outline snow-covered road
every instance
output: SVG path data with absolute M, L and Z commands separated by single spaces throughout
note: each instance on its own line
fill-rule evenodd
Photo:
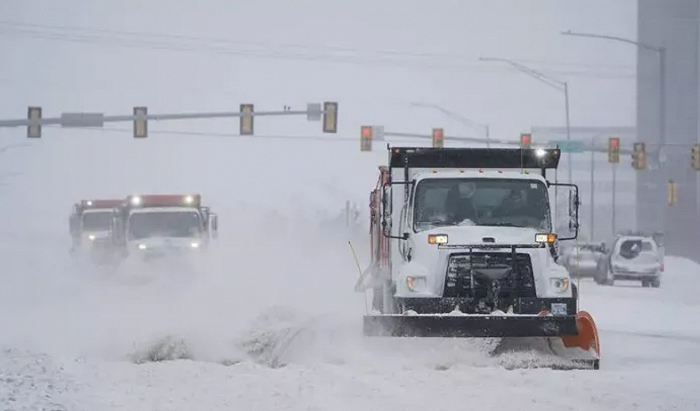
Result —
M 362 296 L 351 292 L 358 273 L 345 241 L 327 237 L 321 253 L 311 234 L 298 233 L 291 237 L 283 233 L 263 243 L 241 236 L 222 240 L 221 248 L 195 277 L 184 271 L 167 281 L 157 280 L 142 285 L 106 280 L 84 270 L 76 270 L 50 241 L 33 245 L 44 254 L 24 256 L 28 243 L 17 242 L 2 252 L 11 264 L 3 274 L 0 299 L 0 410 L 298 410 L 557 410 L 700 410 L 700 320 L 700 301 L 695 295 L 700 285 L 700 267 L 683 259 L 667 257 L 667 272 L 660 289 L 642 288 L 634 283 L 603 287 L 584 279 L 580 283 L 582 307 L 594 315 L 601 331 L 602 359 L 600 371 L 555 371 L 548 369 L 505 369 L 528 358 L 490 358 L 486 353 L 489 341 L 390 341 L 360 338 L 361 316 L 365 309 Z M 148 350 L 168 334 L 174 338 L 168 346 L 193 360 L 135 363 L 156 355 Z

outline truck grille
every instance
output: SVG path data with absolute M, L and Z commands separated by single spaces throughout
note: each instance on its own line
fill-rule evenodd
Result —
M 474 252 L 470 253 L 455 253 L 450 255 L 448 263 L 444 293 L 444 297 L 472 298 L 478 300 L 490 298 L 504 299 L 536 297 L 534 279 L 531 260 L 529 255 L 525 253 L 499 252 Z

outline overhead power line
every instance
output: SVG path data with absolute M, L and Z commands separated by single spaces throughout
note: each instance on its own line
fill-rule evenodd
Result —
M 432 69 L 465 72 L 492 72 L 493 68 L 482 64 L 474 57 L 444 53 L 411 53 L 392 50 L 365 50 L 352 48 L 236 41 L 224 39 L 153 33 L 126 32 L 92 28 L 42 25 L 5 21 L 0 21 L 0 36 L 98 45 L 157 50 L 223 55 L 233 55 L 245 58 L 265 58 L 351 64 L 366 66 L 379 66 Z M 550 61 L 520 60 L 541 66 L 581 67 L 581 70 L 546 69 L 547 73 L 578 77 L 634 79 L 635 75 L 631 66 L 598 65 Z

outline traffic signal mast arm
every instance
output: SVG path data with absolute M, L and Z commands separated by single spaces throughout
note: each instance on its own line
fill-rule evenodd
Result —
M 41 138 L 42 126 L 49 125 L 59 125 L 63 127 L 79 128 L 84 127 L 103 127 L 105 122 L 134 122 L 134 137 L 141 138 L 147 137 L 147 129 L 146 125 L 148 120 L 160 121 L 168 120 L 205 119 L 233 117 L 241 117 L 242 125 L 249 125 L 242 120 L 250 123 L 248 129 L 252 130 L 252 117 L 257 116 L 275 116 L 306 115 L 309 121 L 317 121 L 323 119 L 323 133 L 337 133 L 337 122 L 338 102 L 325 102 L 322 107 L 320 103 L 309 103 L 306 110 L 296 110 L 266 111 L 254 112 L 252 104 L 241 104 L 241 111 L 229 112 L 180 113 L 172 114 L 147 114 L 147 107 L 134 107 L 133 114 L 129 115 L 106 116 L 102 113 L 62 113 L 60 117 L 42 118 L 42 107 L 28 107 L 28 119 L 6 120 L 0 120 L 0 127 L 15 127 L 28 126 L 27 138 Z

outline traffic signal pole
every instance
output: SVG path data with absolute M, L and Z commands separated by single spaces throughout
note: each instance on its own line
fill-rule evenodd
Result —
M 338 105 L 334 102 L 325 102 L 323 106 L 319 103 L 309 103 L 306 110 L 256 111 L 252 111 L 252 105 L 242 105 L 241 111 L 156 114 L 147 114 L 147 107 L 135 107 L 132 115 L 126 115 L 106 116 L 102 113 L 62 113 L 60 117 L 42 118 L 42 107 L 28 107 L 28 119 L 0 120 L 0 127 L 27 127 L 27 138 L 41 138 L 41 127 L 47 125 L 58 125 L 69 128 L 102 128 L 106 122 L 134 122 L 134 137 L 143 138 L 147 137 L 147 120 L 157 121 L 172 120 L 205 119 L 236 117 L 241 117 L 242 120 L 259 116 L 291 116 L 306 115 L 308 121 L 323 121 L 323 133 L 337 133 L 337 113 Z M 251 133 L 252 135 L 252 122 L 250 122 Z M 244 111 L 243 106 L 249 107 Z
M 611 214 L 612 222 L 612 227 L 613 235 L 617 234 L 616 215 L 616 209 L 617 211 L 616 202 L 616 191 L 617 169 L 617 163 L 611 164 L 612 168 L 612 216 Z

